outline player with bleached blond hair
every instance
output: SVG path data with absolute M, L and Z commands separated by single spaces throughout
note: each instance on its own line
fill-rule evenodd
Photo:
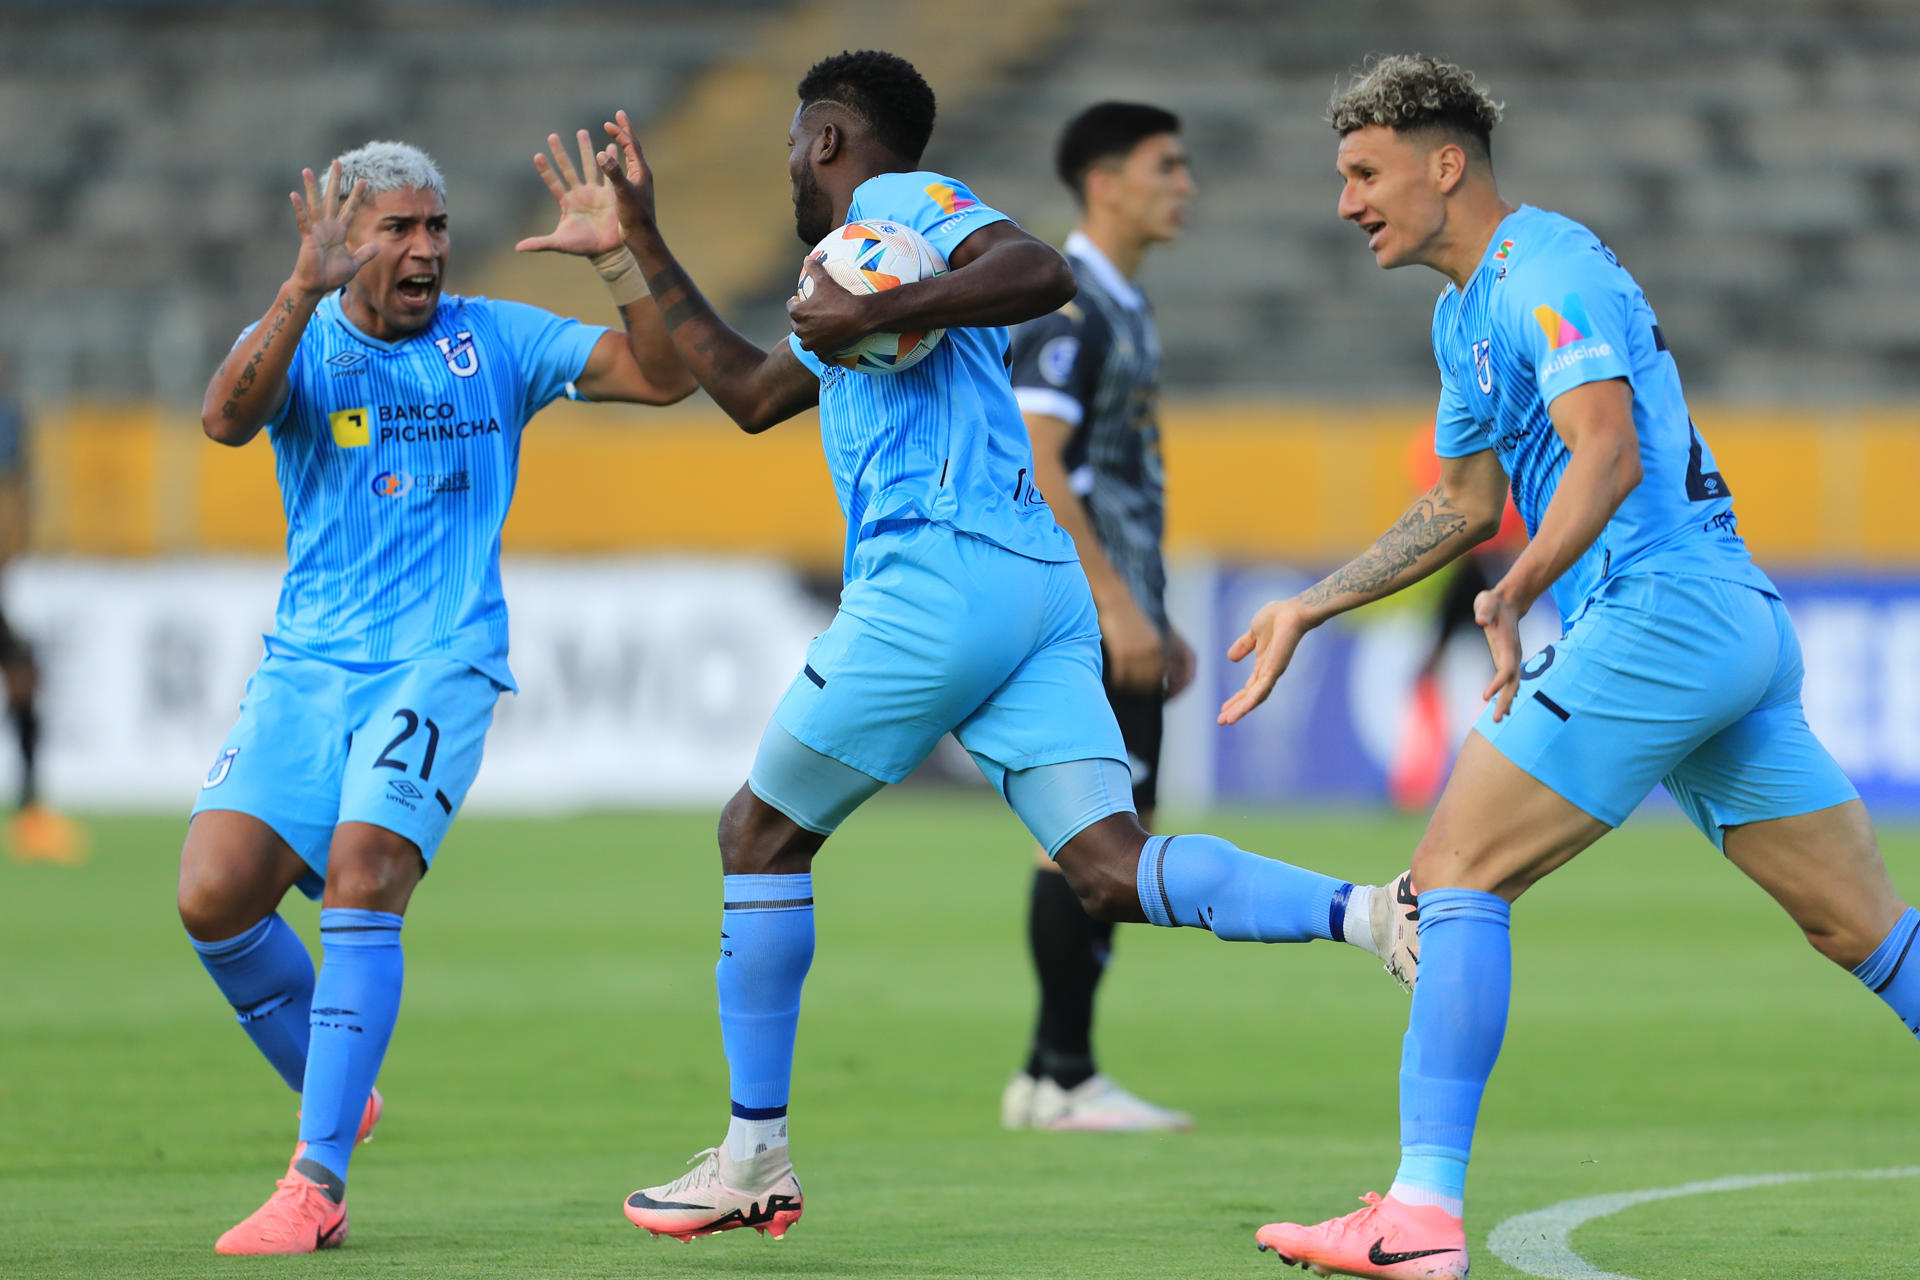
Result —
M 1893 890 L 1860 798 L 1804 720 L 1800 647 L 1777 591 L 1739 537 L 1729 485 L 1688 413 L 1670 347 L 1640 286 L 1590 230 L 1561 215 L 1504 201 L 1494 181 L 1489 140 L 1501 109 L 1462 68 L 1414 54 L 1380 59 L 1332 101 L 1328 117 L 1339 136 L 1340 216 L 1358 226 L 1381 267 L 1428 266 L 1446 277 L 1432 322 L 1441 389 L 1435 432 L 1442 479 L 1365 552 L 1298 596 L 1264 606 L 1229 655 L 1257 660 L 1245 686 L 1222 706 L 1221 722 L 1235 722 L 1267 697 L 1305 633 L 1334 616 L 1396 592 L 1456 559 L 1497 530 L 1508 484 L 1533 540 L 1509 571 L 1474 603 L 1497 667 L 1481 714 L 1412 860 L 1421 956 L 1400 1072 L 1401 1163 L 1386 1197 L 1368 1193 L 1366 1208 L 1315 1226 L 1275 1223 L 1258 1231 L 1259 1245 L 1315 1272 L 1406 1280 L 1465 1280 L 1469 1267 L 1463 1220 L 1465 1173 L 1480 1100 L 1503 1039 L 1510 989 L 1509 905 L 1532 884 L 1619 825 L 1661 781 L 1707 837 L 1786 909 L 1818 951 L 1850 970 L 1920 1036 L 1920 960 L 1907 963 L 1920 918 Z M 1563 637 L 1523 661 L 1516 622 L 1549 590 L 1566 625 Z
M 345 1241 L 348 1157 L 378 1121 L 383 1101 L 374 1086 L 401 1002 L 403 915 L 477 772 L 497 695 L 513 688 L 498 558 L 526 420 L 557 397 L 670 404 L 693 390 L 620 235 L 612 200 L 581 131 L 581 173 L 554 136 L 536 166 L 561 208 L 555 231 L 518 246 L 593 258 L 623 316 L 624 335 L 518 303 L 443 293 L 450 244 L 444 180 L 427 154 L 400 142 L 373 142 L 334 159 L 324 184 L 303 170 L 304 192 L 291 194 L 301 242 L 291 276 L 211 377 L 202 411 L 208 437 L 235 447 L 269 431 L 288 522 L 288 569 L 263 662 L 248 683 L 238 719 L 202 784 L 181 856 L 177 910 L 201 960 L 260 1052 L 302 1099 L 298 1143 L 273 1196 L 215 1243 L 220 1254 L 304 1254 Z M 276 908 L 293 887 L 320 899 L 321 968 Z

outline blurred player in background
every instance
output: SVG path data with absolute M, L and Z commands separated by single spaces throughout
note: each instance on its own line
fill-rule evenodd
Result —
M 628 251 L 582 130 L 583 178 L 555 136 L 536 166 L 561 207 L 556 231 L 518 247 L 593 257 L 627 325 L 623 335 L 516 303 L 442 293 L 450 246 L 444 182 L 427 155 L 402 143 L 375 142 L 336 158 L 318 191 L 310 169 L 292 200 L 302 240 L 293 272 L 262 319 L 246 331 L 209 383 L 202 414 L 208 436 L 236 447 L 269 430 L 288 522 L 288 569 L 265 659 L 249 682 L 238 721 L 203 784 L 182 854 L 177 907 L 195 948 L 257 1047 L 302 1100 L 298 1141 L 286 1175 L 260 1209 L 218 1239 L 219 1253 L 296 1254 L 339 1245 L 349 1232 L 344 1200 L 350 1150 L 378 1121 L 382 1101 L 373 1086 L 397 1016 L 402 982 L 401 918 L 478 769 L 497 694 L 513 688 L 498 559 L 526 421 L 558 396 L 665 404 L 692 392 Z M 292 887 L 319 898 L 323 961 L 317 977 L 304 944 L 275 908 Z
M 1195 670 L 1192 651 L 1167 620 L 1162 545 L 1165 511 L 1158 417 L 1159 338 L 1150 307 L 1132 281 L 1150 248 L 1178 237 L 1194 187 L 1177 117 L 1163 108 L 1105 101 L 1088 108 L 1066 126 L 1056 146 L 1055 168 L 1082 208 L 1081 220 L 1064 247 L 1079 289 L 1074 302 L 1013 332 L 1011 381 L 1033 448 L 1035 481 L 1058 523 L 1072 538 L 1095 601 L 1103 650 L 1105 689 L 1127 752 L 1134 804 L 1142 827 L 1152 830 L 1158 788 L 1164 702 L 1187 687 Z M 1040 1009 L 1028 1060 L 1002 1093 L 1002 1124 L 1017 1128 L 1145 1130 L 1190 1128 L 1190 1116 L 1141 1100 L 1097 1070 L 1091 1040 L 1096 989 L 1109 959 L 1115 924 L 1089 916 L 1056 864 L 1042 850 L 1032 883 L 1028 942 L 1040 984 Z
M 38 708 L 39 672 L 32 648 L 0 615 L 0 679 L 4 680 L 6 708 L 19 750 L 20 768 L 17 807 L 7 835 L 10 854 L 19 861 L 77 864 L 86 858 L 85 834 L 68 819 L 43 805 L 39 799 L 37 764 L 41 728 Z M 29 421 L 14 386 L 11 360 L 0 352 L 0 571 L 10 564 L 27 548 L 30 528 Z
M 684 1239 L 748 1226 L 780 1235 L 801 1216 L 804 1201 L 789 1153 L 788 1108 L 801 990 L 814 950 L 812 858 L 839 824 L 872 794 L 905 777 L 952 730 L 1096 917 L 1211 929 L 1220 938 L 1276 942 L 1338 938 L 1378 953 L 1373 931 L 1391 921 L 1390 896 L 1258 856 L 1206 834 L 1151 838 L 1136 822 L 1124 744 L 1102 687 L 1097 612 L 1073 545 L 1031 483 L 1033 459 L 1007 373 L 1007 325 L 1052 313 L 1072 297 L 1073 273 L 1064 260 L 948 176 L 916 169 L 934 125 L 934 93 L 910 63 L 868 50 L 823 59 L 799 82 L 789 161 L 797 234 L 809 247 L 845 221 L 880 217 L 913 227 L 948 261 L 947 273 L 858 297 L 839 287 L 816 260 L 804 264 L 811 293 L 788 302 L 794 335 L 769 354 L 727 327 L 676 263 L 655 222 L 653 183 L 622 112 L 600 162 L 619 194 L 621 225 L 688 369 L 744 430 L 757 433 L 818 403 L 825 453 L 847 521 L 846 583 L 838 613 L 775 710 L 746 783 L 723 810 L 718 831 L 724 877 L 718 1004 L 730 1075 L 731 1119 L 723 1145 L 696 1155 L 691 1173 L 630 1195 L 625 1213 L 638 1227 Z M 826 362 L 867 335 L 939 329 L 946 335 L 918 365 L 890 375 L 867 375 Z M 938 899 L 942 879 L 971 869 L 928 867 L 925 899 L 899 904 L 908 913 Z
M 1496 663 L 1484 708 L 1413 858 L 1421 961 L 1400 1073 L 1402 1163 L 1385 1198 L 1369 1192 L 1365 1209 L 1315 1226 L 1275 1223 L 1258 1231 L 1259 1244 L 1321 1274 L 1463 1280 L 1469 1270 L 1463 1219 L 1466 1168 L 1481 1098 L 1503 1038 L 1511 986 L 1510 903 L 1536 881 L 1618 826 L 1660 781 L 1707 837 L 1785 908 L 1817 950 L 1850 970 L 1920 1036 L 1920 959 L 1910 959 L 1920 917 L 1892 888 L 1863 804 L 1803 718 L 1801 653 L 1784 605 L 1738 535 L 1729 488 L 1689 415 L 1668 343 L 1640 287 L 1590 230 L 1559 215 L 1502 200 L 1492 172 L 1489 137 L 1501 110 L 1460 68 L 1415 55 L 1382 59 L 1330 104 L 1344 185 L 1338 211 L 1364 233 L 1379 266 L 1427 265 L 1447 277 L 1432 322 L 1441 389 L 1436 438 L 1442 480 L 1369 550 L 1299 596 L 1264 607 L 1229 656 L 1257 655 L 1246 686 L 1221 709 L 1230 724 L 1265 699 L 1306 631 L 1331 617 L 1397 591 L 1463 554 L 1497 529 L 1508 482 L 1533 540 L 1474 608 Z M 1549 589 L 1566 624 L 1562 638 L 1522 662 L 1517 620 Z

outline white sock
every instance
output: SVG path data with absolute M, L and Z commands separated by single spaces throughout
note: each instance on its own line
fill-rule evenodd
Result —
M 786 1145 L 788 1141 L 788 1119 L 785 1115 L 770 1119 L 754 1120 L 731 1116 L 726 1141 L 727 1154 L 732 1160 L 743 1161 L 771 1148 Z
M 1403 1203 L 1437 1206 L 1455 1218 L 1464 1218 L 1464 1198 L 1410 1186 L 1394 1181 L 1387 1195 Z
M 1350 891 L 1341 927 L 1343 941 L 1378 955 L 1372 936 L 1370 921 L 1372 904 L 1375 894 L 1383 891 L 1379 886 L 1364 886 L 1355 884 Z

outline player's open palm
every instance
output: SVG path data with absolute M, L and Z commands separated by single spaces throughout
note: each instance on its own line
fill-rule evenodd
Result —
M 1217 718 L 1218 723 L 1224 725 L 1235 723 L 1265 701 L 1288 666 L 1301 639 L 1310 628 L 1297 602 L 1290 600 L 1269 602 L 1255 615 L 1247 631 L 1235 640 L 1228 652 L 1229 660 L 1238 663 L 1250 655 L 1255 656 L 1255 663 L 1243 687 L 1224 702 Z
M 595 156 L 598 168 L 614 194 L 619 224 L 623 233 L 653 226 L 655 216 L 654 186 L 651 171 L 637 142 L 627 113 L 621 109 L 613 120 L 603 126 L 614 141 Z
M 379 250 L 372 241 L 355 249 L 348 244 L 348 231 L 365 197 L 365 180 L 356 183 L 351 192 L 342 192 L 341 167 L 336 160 L 330 171 L 326 195 L 320 195 L 312 169 L 302 169 L 304 193 L 289 193 L 302 241 L 291 280 L 292 285 L 316 297 L 344 286 Z
M 559 218 L 552 233 L 521 240 L 515 247 L 520 252 L 550 251 L 589 257 L 615 250 L 622 242 L 616 194 L 596 161 L 589 131 L 582 129 L 575 134 L 581 163 L 578 170 L 556 133 L 547 138 L 551 160 L 545 155 L 535 155 L 534 165 L 559 206 Z

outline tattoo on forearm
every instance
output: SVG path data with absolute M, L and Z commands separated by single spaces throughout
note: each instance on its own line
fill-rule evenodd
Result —
M 661 310 L 663 321 L 669 331 L 676 330 L 694 315 L 696 308 L 693 297 L 689 295 L 680 298 Z
M 671 264 L 647 278 L 648 289 L 653 296 L 659 298 L 672 289 L 688 284 L 688 279 L 684 271 L 676 264 Z
M 1468 525 L 1467 517 L 1455 509 L 1437 489 L 1418 500 L 1368 550 L 1302 594 L 1304 603 L 1319 605 L 1348 594 L 1368 596 L 1391 584 L 1397 577 L 1428 554 L 1461 533 Z
M 238 412 L 240 401 L 246 397 L 256 380 L 261 362 L 294 311 L 294 303 L 289 299 L 283 301 L 266 333 L 236 380 L 230 396 L 221 407 L 222 419 L 232 421 Z

